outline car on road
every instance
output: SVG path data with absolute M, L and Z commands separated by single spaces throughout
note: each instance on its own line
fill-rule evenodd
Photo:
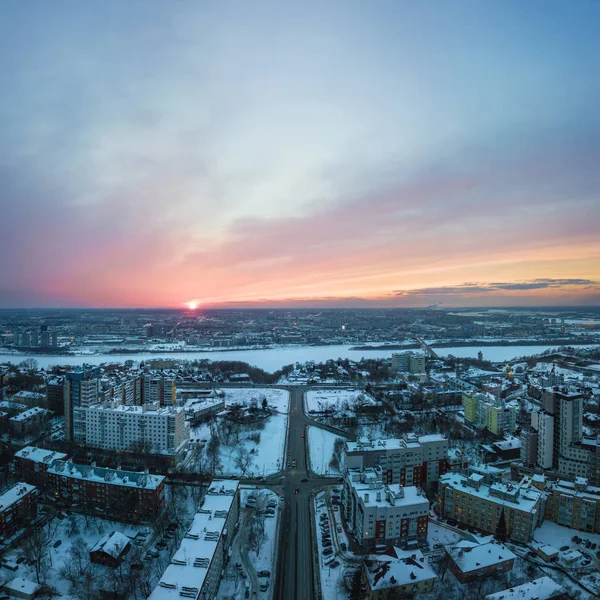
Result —
M 53 545 L 54 548 L 58 548 L 62 543 L 62 541 L 61 540 L 57 540 Z
M 342 542 L 341 544 L 340 542 L 340 548 L 344 553 L 347 549 L 347 547 L 346 543 Z
M 564 552 L 569 550 L 569 546 L 562 546 L 560 549 L 561 552 Z
M 303 439 L 305 437 L 305 433 L 306 432 L 302 431 L 301 436 Z
M 301 481 L 303 483 L 305 483 L 309 480 L 306 478 L 302 478 Z
M 298 488 L 297 487 L 294 491 L 294 494 L 299 494 L 300 489 Z
M 257 574 L 258 577 L 270 577 L 270 572 L 267 570 L 262 570 L 264 571 L 259 571 Z
M 263 476 L 259 476 L 257 479 L 262 482 L 266 480 L 267 479 Z
M 340 564 L 340 562 L 336 560 L 332 562 L 329 565 L 330 568 L 335 568 L 339 566 Z

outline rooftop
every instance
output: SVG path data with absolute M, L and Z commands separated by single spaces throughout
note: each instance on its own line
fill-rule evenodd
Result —
M 447 551 L 458 568 L 464 573 L 466 573 L 498 564 L 508 560 L 515 559 L 516 555 L 511 552 L 507 547 L 500 543 L 495 541 L 491 541 L 486 543 L 480 544 L 475 543 L 469 547 L 459 544 L 447 547 Z
M 43 408 L 37 407 L 33 407 L 9 419 L 11 421 L 23 421 L 33 417 L 36 415 L 41 414 L 48 413 L 49 411 Z
M 64 460 L 67 458 L 67 454 L 32 446 L 28 446 L 15 453 L 15 457 L 18 457 L 36 462 L 41 462 L 48 463 L 55 459 L 60 460 Z
M 421 550 L 403 551 L 398 548 L 394 548 L 396 557 L 386 555 L 368 556 L 365 560 L 366 572 L 371 590 L 379 590 L 436 579 L 436 575 L 427 562 Z
M 4 511 L 11 506 L 30 493 L 36 490 L 35 486 L 20 481 L 10 488 L 0 496 L 0 511 Z
M 118 558 L 124 551 L 130 543 L 130 539 L 122 533 L 113 531 L 102 537 L 90 550 L 90 552 L 94 552 L 101 551 L 114 558 Z
M 562 593 L 565 593 L 565 589 L 549 577 L 545 576 L 514 587 L 485 596 L 485 600 L 548 600 Z
M 56 474 L 67 477 L 107 483 L 115 485 L 147 489 L 156 489 L 164 481 L 165 477 L 158 475 L 152 475 L 142 472 L 132 472 L 85 465 L 77 465 L 71 462 L 67 462 L 60 460 L 53 460 L 47 471 L 50 474 Z
M 225 529 L 225 523 L 239 485 L 239 481 L 229 480 L 218 481 L 214 480 L 201 508 L 194 518 L 191 525 L 157 585 L 148 600 L 160 600 L 179 599 L 183 596 L 194 599 L 198 598 L 221 536 L 227 533 Z

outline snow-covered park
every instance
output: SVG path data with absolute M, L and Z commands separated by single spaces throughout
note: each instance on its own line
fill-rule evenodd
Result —
M 238 407 L 241 416 L 254 415 L 252 419 L 242 418 L 235 420 L 221 414 L 213 420 L 190 430 L 191 441 L 206 440 L 202 449 L 202 462 L 217 475 L 238 476 L 264 476 L 276 473 L 281 469 L 287 433 L 289 406 L 289 392 L 280 389 L 244 388 L 230 388 L 224 390 L 226 408 Z
M 327 389 L 309 390 L 305 395 L 305 408 L 308 413 L 315 412 L 322 412 L 332 410 L 336 412 L 343 411 L 352 411 L 358 406 L 365 405 L 372 405 L 376 404 L 375 400 L 368 394 L 358 389 L 341 389 Z

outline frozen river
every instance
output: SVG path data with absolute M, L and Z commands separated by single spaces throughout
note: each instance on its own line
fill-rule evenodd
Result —
M 345 358 L 356 360 L 363 358 L 390 358 L 393 350 L 352 350 L 350 345 L 334 345 L 330 346 L 301 346 L 256 350 L 249 350 L 182 352 L 164 353 L 165 358 L 190 360 L 199 359 L 238 361 L 245 362 L 269 372 L 273 372 L 288 364 L 311 361 L 323 362 L 329 359 Z M 441 357 L 450 354 L 460 358 L 476 358 L 478 351 L 482 351 L 485 360 L 496 361 L 508 361 L 521 356 L 537 354 L 555 346 L 550 345 L 488 346 L 473 346 L 434 348 Z M 132 354 L 102 354 L 78 356 L 33 355 L 40 367 L 46 368 L 55 365 L 64 365 L 99 364 L 105 362 L 123 362 L 127 360 L 139 361 L 162 357 L 157 353 L 141 353 Z M 0 354 L 0 363 L 5 362 L 19 363 L 30 355 Z M 589 344 L 580 347 L 591 347 Z

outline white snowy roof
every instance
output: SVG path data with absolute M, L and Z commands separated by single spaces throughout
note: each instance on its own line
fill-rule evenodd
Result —
M 421 551 L 417 550 L 409 551 L 403 551 L 398 548 L 394 548 L 397 558 L 385 555 L 368 556 L 365 560 L 366 573 L 371 590 L 378 590 L 410 584 L 414 584 L 436 578 L 436 574 L 430 567 Z
M 502 506 L 524 512 L 532 512 L 537 508 L 541 496 L 541 492 L 525 479 L 518 486 L 518 491 L 516 490 L 510 493 L 515 493 L 515 500 L 512 500 L 490 494 L 490 489 L 496 490 L 498 493 L 502 493 L 505 489 L 509 490 L 505 484 L 496 483 L 491 486 L 484 485 L 480 485 L 479 489 L 469 486 L 467 483 L 468 478 L 461 474 L 457 473 L 449 473 L 441 476 L 439 480 L 441 484 L 446 485 L 460 492 L 492 502 Z
M 8 582 L 3 585 L 4 589 L 9 593 L 14 592 L 21 595 L 18 597 L 23 597 L 22 594 L 25 594 L 29 596 L 33 596 L 41 587 L 40 585 L 32 581 L 19 577 L 17 577 Z
M 175 599 L 180 600 L 184 591 L 186 598 L 198 599 L 219 541 L 223 532 L 228 514 L 234 501 L 239 485 L 239 481 L 231 480 L 215 481 L 207 493 L 202 507 L 195 516 L 189 529 L 158 583 L 148 600 L 166 600 Z
M 37 407 L 33 407 L 15 416 L 10 418 L 10 421 L 23 421 L 33 417 L 38 414 L 44 414 L 50 412 L 43 408 Z
M 410 448 L 418 448 L 423 446 L 423 444 L 438 442 L 447 442 L 447 438 L 439 434 L 426 435 L 422 436 L 418 436 L 414 435 L 408 435 L 406 439 L 402 438 L 393 438 L 370 440 L 367 438 L 360 438 L 355 442 L 346 442 L 347 452 L 375 451 L 380 452 L 383 450 L 394 450 Z
M 129 538 L 122 533 L 114 531 L 105 535 L 91 548 L 90 552 L 102 551 L 103 552 L 114 558 L 118 558 L 123 552 L 130 542 Z
M 28 494 L 36 490 L 36 487 L 27 483 L 19 482 L 13 486 L 0 496 L 0 512 L 2 512 Z
M 54 459 L 58 459 L 62 460 L 66 459 L 67 455 L 63 453 L 45 449 L 31 446 L 28 446 L 15 453 L 15 457 L 18 457 L 36 462 L 41 462 L 48 463 Z
M 464 573 L 466 573 L 498 564 L 508 560 L 515 559 L 516 555 L 511 552 L 507 547 L 500 543 L 494 541 L 486 543 L 472 546 L 471 548 L 464 548 L 459 545 L 454 545 L 447 548 L 447 551 L 458 568 Z
M 73 463 L 60 460 L 53 460 L 47 471 L 50 474 L 56 474 L 67 477 L 131 487 L 147 489 L 156 489 L 166 477 L 158 475 L 152 475 L 142 472 L 134 472 L 83 465 L 77 465 Z
M 564 588 L 557 583 L 548 576 L 544 576 L 518 586 L 487 595 L 484 600 L 549 600 L 560 594 L 565 592 Z

